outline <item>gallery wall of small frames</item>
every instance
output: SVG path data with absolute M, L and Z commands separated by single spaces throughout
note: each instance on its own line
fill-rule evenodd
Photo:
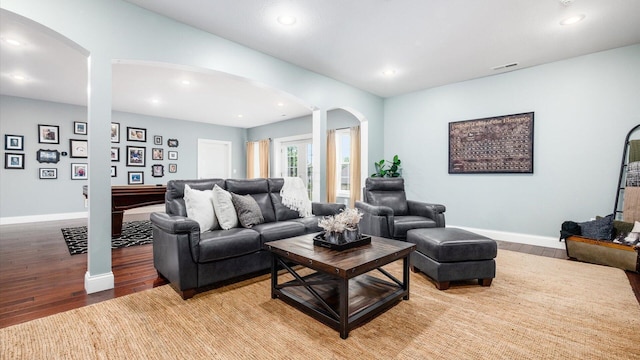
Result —
M 87 180 L 89 175 L 88 160 L 88 122 L 73 121 L 73 138 L 61 139 L 61 130 L 59 125 L 38 124 L 35 138 L 42 147 L 37 150 L 34 157 L 39 165 L 37 174 L 39 179 L 45 180 L 58 179 L 58 169 L 57 165 L 63 157 L 69 156 L 72 160 L 69 170 L 71 180 Z M 110 158 L 112 163 L 126 162 L 126 166 L 132 168 L 121 176 L 127 176 L 127 184 L 132 185 L 144 184 L 144 173 L 147 168 L 153 178 L 160 178 L 165 176 L 165 165 L 157 163 L 147 167 L 147 133 L 147 129 L 131 126 L 127 126 L 122 138 L 120 123 L 111 122 L 111 141 Z M 27 156 L 25 152 L 25 141 L 29 140 L 30 136 L 22 134 L 4 134 L 4 169 L 24 170 Z M 156 162 L 168 160 L 167 173 L 178 173 L 178 139 L 172 138 L 168 139 L 164 143 L 162 135 L 153 135 L 150 160 Z M 118 178 L 118 165 L 111 165 L 111 177 Z M 121 139 L 128 142 L 123 147 L 124 151 L 121 151 Z

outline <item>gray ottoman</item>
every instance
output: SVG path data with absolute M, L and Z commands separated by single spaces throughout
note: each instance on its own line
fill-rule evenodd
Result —
M 416 250 L 410 254 L 410 263 L 412 271 L 416 272 L 421 271 L 436 282 L 436 287 L 441 290 L 448 289 L 451 281 L 478 279 L 479 284 L 483 286 L 489 286 L 495 276 L 495 258 L 497 254 L 497 245 L 494 240 L 465 230 L 454 228 L 424 228 L 408 230 L 407 235 L 407 241 L 416 244 Z

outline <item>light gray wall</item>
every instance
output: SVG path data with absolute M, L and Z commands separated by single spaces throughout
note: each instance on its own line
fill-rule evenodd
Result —
M 38 149 L 65 151 L 69 153 L 69 139 L 87 139 L 87 135 L 73 135 L 73 121 L 87 122 L 87 111 L 85 107 L 33 100 L 18 97 L 0 96 L 0 130 L 4 147 L 4 135 L 8 134 L 24 136 L 24 151 L 9 151 L 25 154 L 24 169 L 4 169 L 0 169 L 0 217 L 7 217 L 62 213 L 85 212 L 82 186 L 87 184 L 87 180 L 71 180 L 71 163 L 87 163 L 87 159 L 73 158 L 62 156 L 57 164 L 47 163 L 40 163 L 35 159 Z M 59 134 L 60 144 L 38 144 L 38 124 L 59 126 Z M 58 179 L 39 180 L 39 168 L 56 168 L 58 172 Z
M 247 141 L 257 141 L 268 138 L 272 138 L 272 139 L 312 133 L 312 115 L 291 119 L 247 129 Z
M 597 215 L 607 215 L 613 210 L 624 139 L 629 130 L 640 122 L 640 44 L 480 79 L 435 88 L 386 99 L 385 104 L 385 159 L 398 154 L 403 162 L 403 171 L 409 198 L 446 204 L 447 224 L 477 228 L 553 237 L 558 236 L 560 225 L 564 220 L 584 221 Z M 525 175 L 452 175 L 448 174 L 448 122 L 535 111 L 534 146 L 534 173 Z
M 87 159 L 72 158 L 63 155 L 57 164 L 39 163 L 35 160 L 37 149 L 48 149 L 69 152 L 69 139 L 88 139 L 86 135 L 73 135 L 73 121 L 87 121 L 87 107 L 8 96 L 0 96 L 0 126 L 2 134 L 23 135 L 25 150 L 16 152 L 25 154 L 25 170 L 1 168 L 0 193 L 0 218 L 26 216 L 77 213 L 87 212 L 82 195 L 82 186 L 87 184 L 87 180 L 71 180 L 71 163 L 87 163 Z M 197 175 L 197 139 L 202 138 L 232 142 L 232 169 L 236 171 L 231 177 L 242 178 L 246 177 L 246 157 L 244 144 L 247 138 L 253 141 L 269 137 L 274 138 L 311 133 L 311 116 L 294 119 L 249 129 L 238 128 L 114 111 L 112 115 L 112 121 L 120 124 L 120 143 L 110 144 L 120 149 L 120 161 L 109 164 L 117 167 L 117 177 L 111 179 L 111 185 L 127 185 L 128 171 L 144 171 L 144 184 L 164 184 L 171 179 L 195 179 Z M 56 125 L 60 127 L 60 144 L 38 144 L 37 124 Z M 340 128 L 357 124 L 357 119 L 344 110 L 333 110 L 328 112 L 328 128 Z M 146 148 L 146 168 L 126 166 L 126 146 L 142 146 Z M 128 126 L 147 129 L 147 142 L 126 141 L 126 130 Z M 58 169 L 58 179 L 52 180 L 39 179 L 38 168 Z M 152 177 L 151 168 L 155 164 L 165 165 L 165 177 Z M 163 148 L 165 159 L 156 161 L 151 159 L 152 148 Z M 166 141 L 171 137 L 179 140 L 179 148 L 169 148 Z M 178 151 L 178 161 L 168 161 L 168 151 Z M 157 146 L 153 144 L 153 135 L 163 136 L 163 145 Z M 168 173 L 168 163 L 177 163 L 178 173 Z M 28 189 L 27 197 L 24 192 L 14 191 L 19 188 Z M 47 199 L 47 201 L 34 201 L 34 199 Z
M 345 110 L 341 109 L 336 109 L 328 112 L 327 117 L 327 129 L 339 129 L 357 126 L 361 123 L 359 121 L 355 116 L 349 112 Z
M 121 123 L 121 141 L 120 146 L 121 160 L 118 164 L 118 184 L 126 184 L 128 179 L 120 174 L 121 169 L 126 176 L 126 171 L 135 171 L 136 167 L 126 167 L 126 146 L 135 146 L 142 143 L 147 149 L 145 175 L 145 183 L 150 184 L 160 183 L 164 184 L 170 179 L 197 179 L 197 145 L 198 139 L 228 141 L 232 143 L 232 178 L 246 178 L 246 157 L 245 152 L 246 130 L 242 128 L 214 125 L 197 122 L 155 117 L 137 114 L 120 112 L 112 112 L 112 121 Z M 126 142 L 126 126 L 138 126 L 147 129 L 147 143 Z M 151 178 L 151 164 L 161 164 L 165 166 L 165 176 L 161 178 Z M 160 161 L 151 160 L 151 150 L 155 146 L 164 149 L 164 160 Z M 170 138 L 178 139 L 180 145 L 176 148 L 169 148 L 166 141 Z M 153 135 L 161 135 L 163 139 L 163 146 L 158 146 L 153 145 Z M 168 173 L 168 163 L 178 163 L 178 173 Z M 178 161 L 168 160 L 168 151 L 178 151 Z M 112 179 L 112 185 L 116 183 Z
M 247 129 L 247 141 L 256 141 L 267 138 L 280 138 L 312 133 L 312 115 L 297 118 L 269 124 Z M 327 129 L 334 129 L 355 126 L 359 124 L 358 119 L 352 114 L 345 110 L 339 109 L 327 111 Z
M 87 139 L 86 135 L 73 135 L 73 121 L 86 121 L 87 111 L 86 107 L 0 95 L 0 134 L 24 135 L 24 151 L 14 151 L 25 154 L 25 170 L 0 168 L 0 217 L 31 216 L 35 215 L 86 212 L 82 195 L 82 186 L 87 184 L 87 180 L 71 180 L 70 164 L 74 162 L 87 162 L 87 159 L 72 158 L 63 155 L 57 164 L 36 162 L 36 153 L 38 149 L 48 149 L 69 152 L 69 139 Z M 111 185 L 127 185 L 128 171 L 144 171 L 144 184 L 163 184 L 172 179 L 195 179 L 197 175 L 197 139 L 202 138 L 232 142 L 232 168 L 238 170 L 233 177 L 245 178 L 246 159 L 244 146 L 246 129 L 120 112 L 112 112 L 112 121 L 120 124 L 120 143 L 112 143 L 112 146 L 120 148 L 120 161 L 110 163 L 117 166 L 117 177 L 111 179 Z M 60 130 L 60 144 L 38 144 L 37 124 L 58 125 Z M 146 167 L 136 167 L 126 166 L 126 146 L 142 146 L 146 148 Z M 134 142 L 126 140 L 126 130 L 127 126 L 147 129 L 147 142 Z M 38 168 L 58 168 L 58 180 L 39 180 Z M 154 163 L 165 165 L 165 177 L 152 177 L 151 167 Z M 151 155 L 151 150 L 156 147 L 164 149 L 164 160 L 153 161 Z M 178 139 L 180 145 L 176 148 L 169 148 L 166 141 L 170 138 Z M 153 144 L 153 135 L 162 135 L 164 145 L 158 146 Z M 178 160 L 168 160 L 168 150 L 178 151 Z M 178 173 L 168 173 L 168 163 L 177 163 Z M 89 168 L 89 177 L 93 173 Z
M 167 63 L 207 70 L 220 71 L 278 89 L 317 109 L 319 114 L 326 110 L 338 108 L 352 108 L 362 113 L 369 121 L 369 142 L 382 142 L 383 114 L 383 100 L 376 96 L 324 76 L 317 74 L 203 31 L 180 23 L 120 0 L 59 0 L 55 1 L 25 0 L 2 0 L 1 7 L 45 26 L 86 50 L 89 66 L 88 80 L 91 90 L 88 101 L 88 117 L 92 130 L 89 135 L 89 162 L 92 173 L 100 175 L 89 179 L 90 186 L 88 260 L 88 272 L 84 282 L 88 293 L 113 287 L 110 252 L 110 182 L 108 178 L 110 160 L 108 154 L 110 144 L 107 137 L 110 131 L 112 83 L 111 73 L 113 61 L 118 59 Z M 378 157 L 383 149 L 370 147 L 372 159 Z M 315 174 L 322 186 L 324 181 Z

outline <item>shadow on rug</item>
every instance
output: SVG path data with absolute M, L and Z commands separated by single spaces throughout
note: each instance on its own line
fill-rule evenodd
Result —
M 125 222 L 124 221 L 123 226 L 122 236 L 112 239 L 112 249 L 142 245 L 148 244 L 152 243 L 152 229 L 150 220 Z M 87 226 L 80 226 L 82 227 L 62 228 L 61 230 L 68 248 L 71 255 L 83 254 L 87 252 Z

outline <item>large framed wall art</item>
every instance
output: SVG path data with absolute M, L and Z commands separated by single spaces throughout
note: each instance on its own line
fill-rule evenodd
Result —
M 449 174 L 488 173 L 533 173 L 533 148 L 534 112 L 525 113 L 454 122 L 449 122 Z

